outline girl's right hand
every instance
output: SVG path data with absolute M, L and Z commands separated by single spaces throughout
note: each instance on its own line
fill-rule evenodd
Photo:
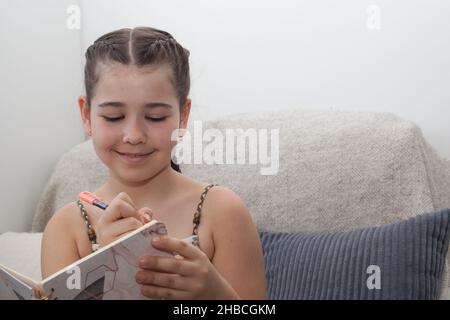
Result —
M 138 210 L 135 206 L 131 198 L 125 192 L 121 192 L 115 197 L 109 205 L 108 208 L 101 213 L 97 215 L 96 223 L 93 226 L 97 238 L 97 242 L 101 247 L 106 245 L 132 231 L 142 226 L 146 223 L 152 220 L 153 216 L 151 209 L 144 207 Z

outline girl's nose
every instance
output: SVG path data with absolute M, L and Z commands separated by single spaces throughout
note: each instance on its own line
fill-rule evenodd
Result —
M 126 127 L 124 131 L 124 133 L 123 142 L 133 144 L 146 143 L 147 138 L 145 129 L 143 125 L 138 122 L 140 121 L 131 121 Z

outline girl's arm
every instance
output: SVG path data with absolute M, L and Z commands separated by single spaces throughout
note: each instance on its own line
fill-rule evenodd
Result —
M 215 211 L 212 218 L 213 230 L 213 238 L 215 249 L 214 256 L 212 262 L 216 269 L 221 275 L 232 287 L 241 299 L 267 299 L 267 293 L 263 254 L 259 237 L 257 230 L 245 205 L 241 199 L 231 191 L 225 188 L 219 187 L 219 188 L 210 199 L 209 208 Z M 212 196 L 214 188 L 210 191 Z
M 57 211 L 47 224 L 43 234 L 41 246 L 41 270 L 42 278 L 44 279 L 49 276 L 76 261 L 80 259 L 73 231 L 71 227 L 70 218 L 71 213 L 73 213 L 73 207 L 69 204 Z

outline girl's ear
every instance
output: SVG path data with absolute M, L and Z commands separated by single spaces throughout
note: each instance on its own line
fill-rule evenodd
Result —
M 180 121 L 179 128 L 182 129 L 186 129 L 187 127 L 189 116 L 191 108 L 191 100 L 189 99 L 188 98 L 182 109 L 181 110 L 180 117 Z
M 84 130 L 87 135 L 91 137 L 92 132 L 91 131 L 90 112 L 90 108 L 88 105 L 86 96 L 80 96 L 78 99 L 78 103 L 83 123 Z

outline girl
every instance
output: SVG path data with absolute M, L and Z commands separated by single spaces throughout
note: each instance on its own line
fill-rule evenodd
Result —
M 92 252 L 98 246 L 104 246 L 154 218 L 166 224 L 169 235 L 160 237 L 153 245 L 160 249 L 180 254 L 174 258 L 147 256 L 140 257 L 140 270 L 135 276 L 143 295 L 156 299 L 267 299 L 263 256 L 258 234 L 246 207 L 238 196 L 226 188 L 196 181 L 181 174 L 177 165 L 171 162 L 171 152 L 176 143 L 171 140 L 173 130 L 186 128 L 191 107 L 189 96 L 190 82 L 188 58 L 189 54 L 168 32 L 142 27 L 133 29 L 121 29 L 102 36 L 86 51 L 85 82 L 86 96 L 79 97 L 78 102 L 85 131 L 91 137 L 97 155 L 109 169 L 110 177 L 105 184 L 93 192 L 110 204 L 106 211 L 78 202 L 69 204 L 59 210 L 47 224 L 42 241 L 42 276 L 46 277 Z

